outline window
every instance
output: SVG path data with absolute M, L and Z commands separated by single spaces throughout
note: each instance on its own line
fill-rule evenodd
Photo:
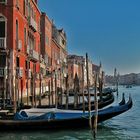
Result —
M 23 10 L 25 17 L 26 15 L 26 0 L 24 0 L 23 8 L 24 12 Z
M 25 63 L 25 67 L 27 70 L 28 66 L 28 61 L 26 59 Z
M 0 21 L 0 37 L 5 37 L 5 21 Z
M 16 40 L 18 40 L 18 21 L 16 19 Z
M 20 67 L 19 58 L 20 57 L 16 57 L 16 66 L 19 67 Z
M 16 19 L 16 47 L 19 47 L 17 46 L 18 44 L 18 27 L 19 29 L 18 25 L 18 21 Z
M 6 55 L 0 55 L 0 67 L 5 67 L 6 65 Z
M 63 45 L 65 45 L 65 40 L 61 39 L 63 40 L 61 40 Z
M 24 44 L 27 45 L 27 37 L 26 28 L 24 28 Z
M 1 3 L 5 4 L 7 1 L 8 0 L 0 0 L 0 4 Z

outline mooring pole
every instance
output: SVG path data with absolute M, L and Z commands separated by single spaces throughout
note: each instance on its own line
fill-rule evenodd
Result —
M 14 109 L 14 113 L 18 112 L 17 111 L 17 107 L 16 96 L 16 78 L 14 74 L 12 78 L 13 85 L 12 89 L 13 93 L 13 101 Z
M 58 105 L 58 101 L 57 88 L 57 79 L 56 75 L 57 76 L 55 71 L 55 105 L 56 109 Z
M 39 106 L 41 106 L 41 92 L 42 86 L 42 82 L 41 71 L 40 74 L 40 86 L 39 99 Z
M 50 85 L 50 81 L 49 79 L 48 85 L 49 97 L 49 107 L 51 104 L 50 102 L 51 98 L 51 90 L 49 89 L 51 89 Z
M 94 100 L 95 111 L 94 120 L 93 129 L 94 133 L 93 131 L 94 135 L 94 139 L 96 139 L 97 132 L 97 128 L 98 116 L 98 105 L 97 92 L 97 84 L 98 76 L 96 72 L 95 77 L 95 87 Z
M 118 72 L 117 79 L 117 95 L 118 97 L 118 93 L 119 91 L 118 92 L 119 80 L 119 74 Z
M 68 109 L 69 98 L 68 87 L 68 76 L 67 74 L 66 81 L 66 109 Z
M 27 105 L 29 105 L 29 88 L 28 90 L 29 86 L 28 84 L 29 78 L 30 75 L 28 75 L 32 73 L 29 72 L 29 61 L 27 61 L 27 80 L 26 84 L 27 94 Z
M 88 63 L 88 54 L 86 52 L 86 64 L 87 78 L 87 85 L 88 99 L 88 105 L 89 119 L 89 124 L 91 130 L 92 128 L 91 115 L 91 99 L 89 98 L 91 98 L 89 90 L 89 76 Z
M 82 63 L 82 93 L 83 105 L 83 113 L 85 113 L 85 106 L 84 93 L 84 65 Z
M 21 100 L 20 107 L 24 106 L 23 105 L 23 81 L 24 80 L 20 79 L 21 85 Z

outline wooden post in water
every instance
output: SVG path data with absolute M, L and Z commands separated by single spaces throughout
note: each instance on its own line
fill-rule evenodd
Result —
M 36 108 L 37 103 L 36 105 L 37 102 L 36 95 L 36 82 L 34 82 L 34 105 Z
M 19 79 L 17 75 L 16 77 L 16 87 L 15 85 L 16 89 L 16 96 L 17 108 L 19 108 L 19 101 L 20 103 L 19 96 Z
M 20 107 L 24 106 L 23 105 L 23 80 L 21 78 L 21 100 Z
M 75 91 L 74 96 L 74 108 L 76 108 L 78 104 L 78 100 L 79 86 L 79 80 L 77 72 L 75 75 L 74 82 L 74 93 Z
M 27 91 L 27 105 L 29 105 L 29 89 L 27 88 L 29 88 L 28 84 L 29 78 L 29 73 L 30 75 L 29 70 L 29 61 L 27 61 L 27 81 L 26 85 Z
M 4 91 L 3 94 L 3 109 L 5 109 L 5 104 L 6 106 L 5 102 L 6 92 L 6 76 L 5 74 L 4 78 L 3 91 Z
M 102 70 L 101 79 L 99 75 L 98 76 L 99 86 L 100 98 L 102 101 L 102 95 L 103 97 L 102 93 L 103 89 L 103 78 L 104 72 Z
M 97 92 L 97 82 L 98 76 L 96 72 L 95 77 L 95 87 L 94 100 L 95 111 L 94 120 L 93 128 L 94 134 L 94 139 L 96 139 L 97 129 L 98 115 L 98 105 Z
M 53 72 L 52 70 L 51 81 L 51 93 L 52 105 L 54 105 L 53 92 Z
M 64 104 L 63 103 L 63 89 L 62 86 L 63 88 L 62 83 L 62 67 L 60 70 L 60 105 Z
M 12 89 L 13 93 L 13 99 L 14 111 L 12 112 L 16 113 L 17 112 L 17 108 L 16 95 L 16 79 L 15 75 L 13 75 L 12 80 L 13 85 Z
M 41 71 L 39 75 L 40 75 L 40 86 L 39 99 L 39 106 L 41 106 L 41 94 L 42 82 Z
M 58 105 L 58 101 L 57 88 L 57 76 L 55 71 L 55 107 L 56 109 Z
M 84 93 L 84 65 L 82 63 L 82 94 L 83 106 L 83 113 L 85 113 L 85 106 Z
M 87 78 L 87 85 L 88 99 L 88 105 L 89 119 L 89 123 L 90 129 L 92 129 L 92 125 L 91 114 L 91 99 L 89 98 L 91 98 L 89 90 L 89 76 L 88 63 L 88 55 L 86 52 L 86 64 Z
M 31 92 L 32 96 L 31 95 L 32 99 L 31 97 L 32 104 L 32 107 L 34 107 L 34 91 L 35 93 L 34 87 L 35 87 L 34 83 L 35 77 L 34 79 L 35 75 L 33 72 L 31 81 L 31 85 L 32 91 L 31 89 L 32 94 Z
M 51 90 L 49 89 L 51 89 L 50 85 L 50 81 L 49 79 L 48 85 L 49 97 L 49 107 L 51 105 L 50 100 L 51 102 Z
M 68 76 L 67 74 L 66 81 L 66 109 L 68 109 L 69 98 L 68 87 Z
M 117 95 L 118 97 L 118 92 L 119 80 L 119 74 L 118 72 L 117 79 Z
M 19 107 L 19 81 L 18 76 L 16 76 L 16 80 L 14 81 L 16 81 L 15 90 L 15 99 L 17 107 L 18 109 Z

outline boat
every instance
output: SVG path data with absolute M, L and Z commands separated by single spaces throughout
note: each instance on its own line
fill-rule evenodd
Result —
M 57 108 L 51 109 L 36 109 L 38 108 L 34 109 L 23 110 L 15 114 L 14 119 L 2 120 L 0 120 L 0 129 L 3 130 L 28 130 L 43 129 L 47 130 L 56 129 L 63 129 L 68 128 L 72 129 L 73 128 L 77 128 L 88 127 L 89 125 L 89 115 L 88 111 L 83 112 L 83 111 L 72 110 L 68 110 L 56 109 Z M 123 105 L 119 105 L 107 107 L 106 109 L 100 109 L 98 112 L 98 123 L 105 121 L 109 119 L 125 112 L 129 110 L 132 106 L 132 99 L 130 96 L 128 102 Z M 91 111 L 91 117 L 92 121 L 94 120 L 95 110 Z
M 127 85 L 126 88 L 132 88 L 132 85 Z
M 114 101 L 114 96 L 112 92 L 111 94 L 109 94 L 104 97 L 103 98 L 98 100 L 98 108 L 100 109 L 104 107 L 113 103 Z M 69 103 L 68 105 L 68 109 L 77 110 L 83 110 L 83 103 L 79 103 L 75 108 L 73 103 Z M 47 105 L 40 105 L 42 106 L 37 106 L 37 108 L 53 108 L 56 106 L 54 105 L 49 106 Z M 66 105 L 58 105 L 57 108 L 60 109 L 65 109 L 66 107 Z M 91 110 L 94 110 L 95 106 L 94 108 L 94 101 L 91 101 Z M 88 102 L 85 102 L 85 110 L 88 110 Z
M 120 105 L 124 105 L 125 103 L 125 94 L 123 92 L 122 97 L 122 101 L 118 104 Z

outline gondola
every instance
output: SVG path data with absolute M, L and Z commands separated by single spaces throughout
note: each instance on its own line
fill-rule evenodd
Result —
M 100 109 L 104 107 L 113 103 L 114 101 L 114 97 L 113 93 L 111 94 L 109 94 L 104 97 L 103 98 L 98 100 L 98 108 Z M 73 103 L 69 103 L 68 105 L 68 109 L 77 110 L 83 110 L 83 103 L 79 103 L 75 108 Z M 49 106 L 47 105 L 40 105 L 42 106 L 37 106 L 37 108 L 53 108 L 56 106 L 54 105 Z M 66 107 L 66 105 L 58 105 L 57 108 L 60 109 L 65 109 Z M 94 110 L 94 101 L 91 101 L 91 110 Z M 85 102 L 85 110 L 88 110 L 88 102 Z
M 124 105 L 125 103 L 125 94 L 123 92 L 122 97 L 122 101 L 118 104 L 120 105 Z
M 84 114 L 83 111 L 68 110 L 54 109 L 48 109 L 50 110 L 44 109 L 30 109 L 25 111 L 26 110 L 20 111 L 21 112 L 15 114 L 15 120 L 0 120 L 0 129 L 4 130 L 8 129 L 9 130 L 28 130 L 43 129 L 47 130 L 54 129 L 61 129 L 68 128 L 72 129 L 73 128 L 77 128 L 88 127 L 89 121 L 89 114 L 87 110 Z M 128 102 L 123 105 L 111 106 L 105 109 L 100 109 L 98 112 L 98 123 L 102 122 L 125 112 L 129 110 L 132 106 L 132 100 L 130 96 Z M 92 120 L 93 122 L 94 118 L 95 111 L 91 111 Z

